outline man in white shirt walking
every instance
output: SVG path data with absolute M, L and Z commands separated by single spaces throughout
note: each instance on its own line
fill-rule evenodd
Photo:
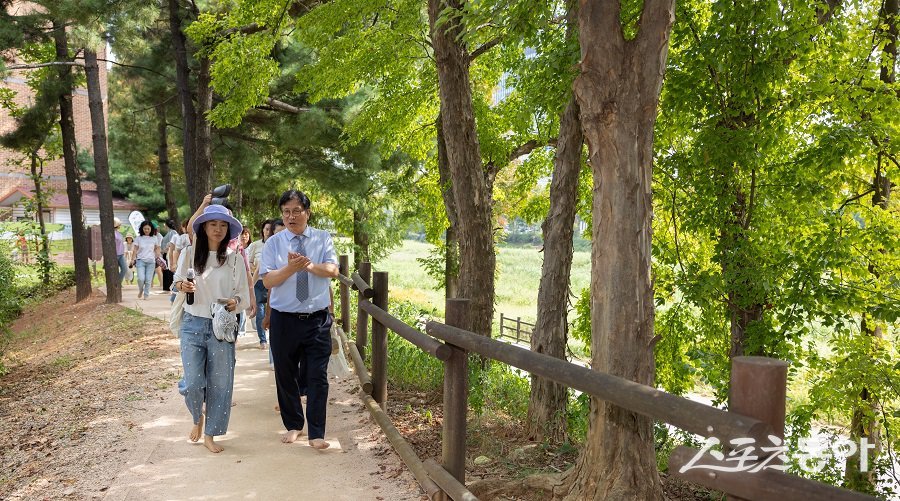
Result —
M 330 279 L 338 275 L 337 255 L 329 232 L 309 227 L 310 201 L 306 195 L 296 190 L 289 190 L 281 196 L 279 204 L 287 230 L 272 236 L 264 246 L 259 273 L 266 288 L 270 290 L 269 300 L 271 311 L 269 342 L 274 360 L 277 394 L 282 420 L 286 430 L 281 441 L 288 443 L 294 442 L 307 423 L 310 447 L 324 449 L 330 445 L 324 440 L 328 391 L 327 365 L 331 352 L 330 330 L 333 320 L 328 309 L 330 302 Z M 305 419 L 300 397 L 298 364 L 302 361 L 306 372 L 307 394 L 307 406 Z

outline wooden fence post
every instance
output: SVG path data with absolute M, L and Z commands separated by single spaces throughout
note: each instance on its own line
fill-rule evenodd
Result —
M 386 410 L 387 392 L 387 359 L 388 355 L 387 332 L 387 327 L 373 317 L 372 322 L 372 349 L 371 356 L 373 389 L 372 394 L 373 399 L 379 404 L 382 410 Z M 374 272 L 372 287 L 376 293 L 372 299 L 373 304 L 386 312 L 388 308 L 388 272 Z
M 786 408 L 786 384 L 788 363 L 777 359 L 754 356 L 740 356 L 732 358 L 732 367 L 729 391 L 729 412 L 754 418 L 770 425 L 775 435 L 783 440 Z M 776 446 L 780 444 L 751 444 L 755 447 L 753 451 L 763 460 L 766 455 L 760 448 Z M 744 498 L 727 496 L 727 500 L 736 501 Z M 780 464 L 780 461 L 774 460 L 767 463 L 772 465 Z M 729 444 L 723 444 L 727 449 Z
M 502 311 L 500 314 L 500 320 L 499 337 L 503 338 L 504 332 L 504 315 Z
M 368 313 L 358 306 L 357 314 L 356 341 L 357 348 L 363 361 L 365 361 L 368 338 Z M 357 271 L 360 276 L 367 284 L 371 285 L 370 281 L 371 277 L 371 263 L 367 262 L 362 262 Z M 358 295 L 358 302 L 360 298 L 362 291 Z
M 468 355 L 466 351 L 453 345 L 449 345 L 452 350 L 452 355 L 445 363 L 444 367 L 442 447 L 442 465 L 452 476 L 465 486 L 466 430 L 468 387 Z M 470 299 L 448 298 L 445 304 L 446 325 L 469 330 L 468 313 Z
M 516 322 L 516 341 L 517 345 L 520 341 L 521 323 L 521 317 L 517 317 Z
M 350 310 L 349 301 L 350 303 L 349 289 L 347 285 L 342 282 L 339 289 L 341 305 L 340 320 L 342 329 L 346 333 L 350 327 L 349 322 L 350 316 L 349 312 Z M 350 277 L 349 268 L 349 259 L 348 255 L 341 255 L 339 258 L 339 273 L 347 277 Z

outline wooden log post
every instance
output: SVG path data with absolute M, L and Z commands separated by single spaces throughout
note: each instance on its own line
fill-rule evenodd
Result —
M 359 305 L 357 311 L 356 340 L 357 349 L 363 361 L 365 361 L 368 338 L 368 315 Z M 357 272 L 363 278 L 366 283 L 369 283 L 371 278 L 371 263 L 367 262 L 362 262 Z M 358 292 L 361 296 L 362 291 Z M 358 300 L 360 299 L 358 294 Z
M 502 338 L 504 335 L 504 315 L 501 311 L 500 315 L 500 319 L 499 336 Z
M 516 322 L 516 341 L 517 345 L 520 341 L 521 323 L 521 317 L 517 317 Z
M 382 409 L 386 411 L 387 391 L 387 361 L 388 354 L 387 327 L 373 317 L 372 322 L 372 348 L 371 361 L 372 365 L 373 399 L 380 405 Z M 383 310 L 388 311 L 388 272 L 374 272 L 373 285 L 375 292 L 373 303 Z
M 754 356 L 740 356 L 732 358 L 732 367 L 729 391 L 729 411 L 757 419 L 769 425 L 776 436 L 783 440 L 786 408 L 786 384 L 788 363 L 777 359 Z M 767 456 L 760 448 L 782 445 L 775 443 L 757 443 L 754 450 L 764 462 Z M 734 501 L 746 499 L 727 495 L 727 500 Z M 775 458 L 767 462 L 772 465 L 782 464 Z
M 464 486 L 465 483 L 466 433 L 468 386 L 468 355 L 466 351 L 454 345 L 449 345 L 453 352 L 444 365 L 443 409 L 442 442 L 442 464 L 444 469 Z M 446 300 L 445 313 L 447 325 L 465 329 L 469 328 L 468 312 L 470 303 L 468 299 L 450 298 Z
M 775 434 L 783 440 L 786 405 L 786 384 L 788 363 L 780 360 L 764 357 L 740 356 L 732 358 L 732 368 L 729 393 L 729 411 L 757 419 L 770 425 Z
M 350 326 L 350 303 L 349 288 L 345 283 L 341 282 L 340 289 L 341 312 L 340 319 L 341 327 L 344 332 L 347 332 Z M 339 258 L 339 271 L 341 275 L 349 276 L 349 259 L 348 255 L 341 255 Z

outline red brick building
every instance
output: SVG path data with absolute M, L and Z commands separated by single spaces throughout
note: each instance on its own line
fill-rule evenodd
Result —
M 24 217 L 24 211 L 19 204 L 24 197 L 30 198 L 34 187 L 30 177 L 30 159 L 20 153 L 0 147 L 0 218 L 7 220 L 17 220 Z M 70 236 L 71 222 L 66 194 L 66 178 L 63 158 L 44 162 L 43 170 L 44 186 L 50 189 L 51 200 L 45 212 L 45 221 L 67 225 L 67 232 Z M 73 94 L 74 117 L 77 151 L 92 151 L 92 130 L 87 90 L 83 88 L 76 88 Z M 15 92 L 14 103 L 23 107 L 33 104 L 34 95 L 27 83 L 28 70 L 14 70 L 3 79 L 0 85 Z M 96 183 L 82 180 L 83 199 L 86 225 L 99 224 L 99 206 L 97 202 Z M 127 222 L 129 212 L 139 207 L 124 200 L 114 200 L 114 211 L 116 216 Z M 8 133 L 16 127 L 15 121 L 5 109 L 0 108 L 0 134 Z M 107 65 L 100 61 L 101 92 L 106 115 L 108 107 Z M 15 2 L 7 9 L 11 14 L 20 15 L 38 7 L 26 2 Z M 0 53 L 7 65 L 22 63 L 13 52 Z M 106 49 L 98 51 L 98 59 L 106 59 Z M 84 71 L 76 67 L 73 71 Z

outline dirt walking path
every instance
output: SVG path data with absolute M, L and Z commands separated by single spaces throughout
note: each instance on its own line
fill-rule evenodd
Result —
M 174 388 L 170 395 L 143 416 L 133 458 L 127 463 L 110 487 L 106 499 L 115 500 L 188 499 L 208 498 L 223 499 L 279 499 L 302 498 L 306 500 L 389 500 L 420 499 L 419 489 L 396 455 L 385 446 L 379 429 L 372 424 L 356 393 L 358 387 L 350 373 L 343 379 L 331 374 L 326 438 L 331 447 L 321 452 L 309 447 L 305 435 L 292 445 L 279 442 L 284 428 L 275 407 L 274 372 L 270 369 L 267 351 L 260 350 L 256 334 L 252 332 L 238 339 L 234 391 L 234 400 L 228 434 L 216 441 L 226 449 L 222 453 L 212 454 L 200 443 L 190 443 L 187 438 L 191 425 L 190 416 Z M 135 305 L 148 315 L 168 317 L 168 297 L 163 294 L 152 294 L 147 302 L 137 300 L 129 288 L 122 304 L 131 307 Z M 180 370 L 180 360 L 173 359 L 173 369 Z
M 102 305 L 102 299 L 93 298 L 92 313 L 120 324 L 123 318 L 132 319 L 124 332 L 107 332 L 104 336 L 112 346 L 92 355 L 86 347 L 101 350 L 86 339 L 83 357 L 62 354 L 67 348 L 66 341 L 39 357 L 36 347 L 61 336 L 82 340 L 89 329 L 73 327 L 82 323 L 106 330 L 109 326 L 90 317 L 83 302 L 75 315 L 62 300 L 55 309 L 58 332 L 44 335 L 34 334 L 13 353 L 17 365 L 0 382 L 0 401 L 19 408 L 9 421 L 10 426 L 40 419 L 42 424 L 0 443 L 7 478 L 0 477 L 0 499 L 99 499 L 122 500 L 225 499 L 381 500 L 421 500 L 421 490 L 363 408 L 357 396 L 358 387 L 352 374 L 342 379 L 331 374 L 326 439 L 332 446 L 323 452 L 310 448 L 304 436 L 295 444 L 282 444 L 279 437 L 283 429 L 275 404 L 274 374 L 269 368 L 267 352 L 260 349 L 254 332 L 238 339 L 234 400 L 228 434 L 216 439 L 226 450 L 217 455 L 188 440 L 191 419 L 175 386 L 182 370 L 175 337 L 162 335 L 162 322 L 151 320 L 155 334 L 141 339 L 134 326 L 148 323 L 147 316 L 165 320 L 168 315 L 168 295 L 155 290 L 149 300 L 136 300 L 136 286 L 126 286 L 122 307 Z M 62 359 L 72 366 L 68 373 L 57 377 Z M 71 399 L 73 389 L 86 403 Z M 32 376 L 39 371 L 46 375 L 41 382 Z M 40 325 L 36 315 L 28 325 Z M 49 378 L 66 379 L 63 385 Z

